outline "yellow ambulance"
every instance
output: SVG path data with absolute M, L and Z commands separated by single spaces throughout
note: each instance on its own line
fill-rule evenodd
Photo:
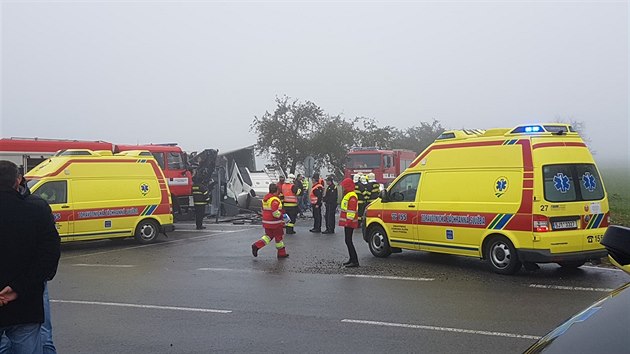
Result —
M 513 274 L 525 264 L 526 268 L 537 268 L 536 263 L 556 262 L 562 267 L 577 268 L 589 260 L 598 260 L 607 254 L 600 242 L 609 223 L 609 207 L 605 189 L 589 149 L 570 125 L 554 123 L 518 126 L 511 129 L 445 131 L 372 203 L 366 209 L 363 236 L 374 256 L 384 257 L 404 249 L 425 251 L 484 258 L 496 273 Z
M 149 243 L 155 241 L 160 233 L 164 233 L 174 230 L 170 193 L 164 176 L 156 161 L 148 151 L 128 151 L 115 155 L 108 151 L 74 150 L 64 150 L 40 164 L 25 175 L 31 192 L 47 201 L 51 207 L 62 242 L 114 238 L 134 237 L 139 243 Z

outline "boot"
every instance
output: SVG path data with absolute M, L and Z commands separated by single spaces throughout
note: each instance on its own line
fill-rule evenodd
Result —
M 289 257 L 289 255 L 290 254 L 286 253 L 286 249 L 284 247 L 280 249 L 279 248 L 277 254 L 277 258 L 280 259 Z
M 289 234 L 296 234 L 296 232 L 295 232 L 293 227 L 288 227 L 286 233 Z
M 253 256 L 256 257 L 257 257 L 258 253 L 258 249 L 260 249 L 255 245 L 257 244 L 252 244 L 251 247 Z
M 359 267 L 359 263 L 357 262 L 352 262 L 350 263 L 345 265 L 346 268 Z
M 349 260 L 347 261 L 342 263 L 343 266 L 346 266 L 350 264 L 351 263 L 353 262 Z

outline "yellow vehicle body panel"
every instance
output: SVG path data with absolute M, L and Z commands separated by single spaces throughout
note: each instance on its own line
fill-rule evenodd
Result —
M 120 156 L 102 155 L 89 151 L 89 155 L 55 156 L 43 162 L 25 175 L 32 193 L 49 201 L 62 242 L 134 236 L 140 223 L 151 220 L 157 224 L 161 231 L 172 230 L 173 220 L 170 191 L 160 168 L 154 159 L 146 154 Z
M 389 245 L 394 248 L 428 251 L 485 258 L 487 242 L 492 237 L 501 236 L 507 238 L 518 252 L 519 259 L 525 262 L 559 262 L 603 257 L 605 250 L 599 242 L 608 224 L 609 208 L 605 190 L 591 154 L 581 138 L 574 132 L 530 134 L 513 133 L 518 129 L 495 129 L 476 133 L 462 138 L 462 134 L 451 134 L 453 139 L 438 140 L 426 149 L 387 189 L 387 200 L 378 199 L 367 207 L 363 237 L 369 242 L 371 228 L 378 226 L 386 233 Z

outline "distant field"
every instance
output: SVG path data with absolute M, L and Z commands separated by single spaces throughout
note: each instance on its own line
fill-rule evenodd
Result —
M 622 225 L 630 227 L 630 170 L 625 168 L 606 166 L 600 166 L 600 170 L 609 198 L 611 221 L 613 224 Z

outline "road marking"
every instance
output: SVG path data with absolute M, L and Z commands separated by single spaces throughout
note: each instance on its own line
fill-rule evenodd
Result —
M 196 270 L 201 271 L 222 271 L 241 272 L 251 272 L 254 270 L 250 269 L 238 269 L 220 268 L 199 268 Z
M 484 331 L 444 327 L 423 325 L 419 325 L 395 323 L 374 321 L 360 320 L 344 319 L 340 322 L 349 323 L 364 324 L 381 326 L 396 327 L 427 330 L 435 331 L 448 332 L 471 334 L 490 336 L 494 336 L 512 338 L 539 340 L 541 336 L 496 332 Z
M 51 299 L 50 302 L 57 303 L 77 304 L 86 305 L 112 306 L 119 307 L 126 307 L 148 309 L 168 310 L 183 311 L 195 312 L 212 313 L 221 313 L 226 314 L 233 312 L 230 310 L 224 310 L 201 308 L 177 307 L 169 306 L 147 305 L 140 304 L 118 303 L 107 302 L 87 301 L 61 300 L 55 300 Z
M 101 267 L 120 268 L 131 268 L 136 266 L 134 265 L 118 265 L 98 264 L 72 264 L 72 266 L 83 267 Z
M 615 268 L 600 267 L 596 266 L 583 266 L 580 268 L 586 268 L 599 270 L 612 271 L 619 272 L 623 272 L 622 270 Z
M 368 275 L 367 275 L 366 275 L 345 274 L 344 277 L 366 278 L 380 279 L 397 280 L 418 281 L 432 281 L 435 279 L 433 278 L 422 278 L 406 277 L 390 276 Z
M 530 289 L 531 288 L 550 289 L 559 290 L 580 291 L 584 291 L 605 292 L 610 292 L 615 289 L 609 288 L 604 288 L 582 287 L 562 286 L 554 285 L 529 284 Z
M 248 229 L 243 229 L 227 231 L 213 231 L 213 233 L 182 239 L 174 240 L 170 240 L 162 242 L 142 245 L 133 246 L 111 250 L 104 251 L 71 256 L 65 257 L 61 257 L 61 260 L 65 260 L 98 255 L 140 248 L 150 247 L 169 244 L 191 240 L 206 238 L 229 233 L 233 233 L 245 231 L 252 229 L 253 228 L 246 228 Z

